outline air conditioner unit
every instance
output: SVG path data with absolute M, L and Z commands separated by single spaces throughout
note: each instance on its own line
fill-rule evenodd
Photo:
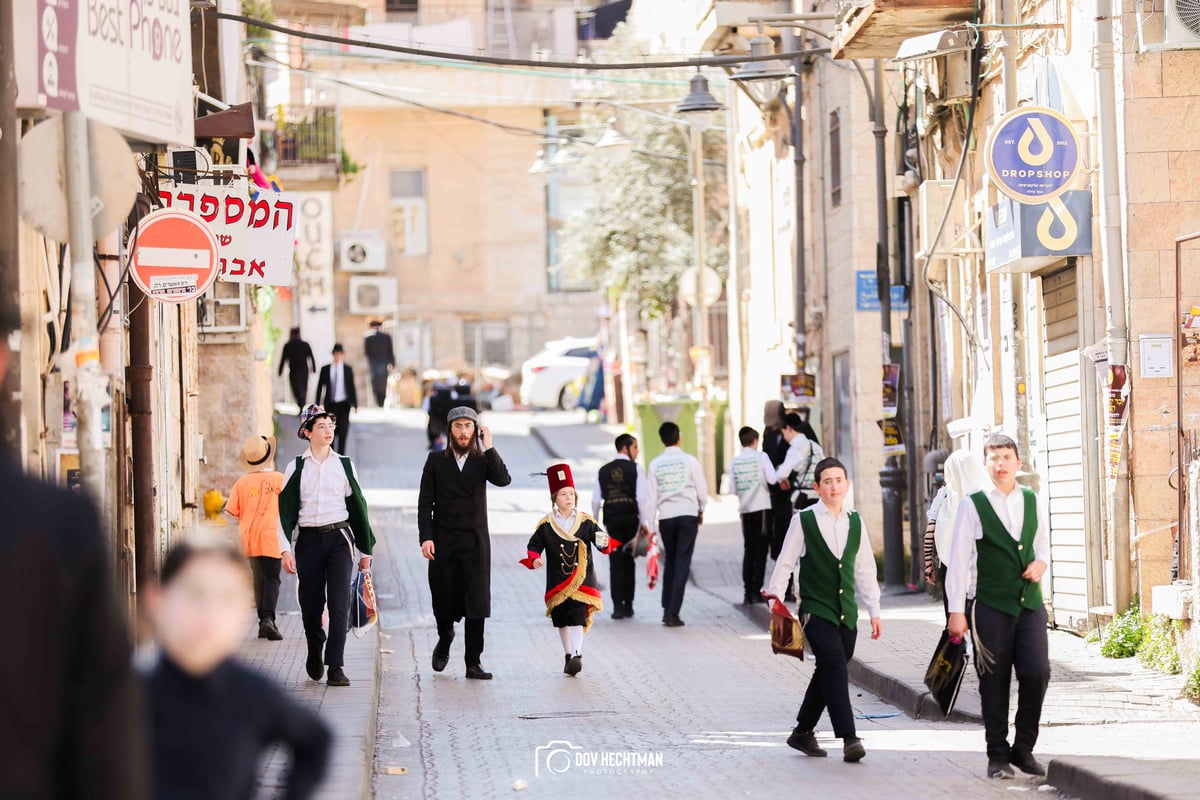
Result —
M 1166 0 L 1164 15 L 1164 36 L 1163 47 L 1170 49 L 1187 49 L 1200 48 L 1200 0 Z
M 396 278 L 352 276 L 349 285 L 349 309 L 351 314 L 362 315 L 371 315 L 393 312 L 398 305 L 398 283 Z
M 387 269 L 387 242 L 379 231 L 355 231 L 341 239 L 339 249 L 339 262 L 341 270 L 349 272 L 381 272 Z
M 935 243 L 933 239 L 946 213 L 947 205 L 953 190 L 954 180 L 925 180 L 919 186 L 917 192 L 918 258 L 924 258 L 936 250 L 935 259 L 949 258 L 953 254 L 956 231 L 961 226 L 961 214 L 957 209 L 961 209 L 961 193 L 956 205 L 956 210 L 952 210 L 947 218 L 939 240 Z

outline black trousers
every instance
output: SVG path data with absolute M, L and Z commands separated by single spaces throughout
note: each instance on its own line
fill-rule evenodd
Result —
M 281 582 L 280 570 L 282 559 L 264 556 L 256 556 L 249 559 L 253 577 L 254 594 L 256 607 L 259 621 L 275 620 L 277 605 Z
M 610 536 L 626 545 L 609 554 L 611 591 L 615 610 L 632 607 L 635 595 L 636 579 L 636 559 L 633 553 L 633 547 L 638 531 L 639 524 L 636 517 L 629 519 L 614 519 L 606 521 L 607 530 Z
M 1050 678 L 1047 632 L 1047 613 L 1044 607 L 1034 611 L 1022 609 L 1020 616 L 1012 616 L 980 602 L 975 602 L 973 618 L 974 622 L 973 633 L 977 642 L 995 658 L 988 672 L 977 651 L 976 668 L 979 675 L 981 700 L 989 760 L 1009 761 L 1008 726 L 1011 678 L 1014 668 L 1018 679 L 1018 706 L 1015 721 L 1016 733 L 1011 752 L 1032 753 L 1038 737 L 1043 702 Z
M 385 405 L 387 390 L 388 369 L 386 364 L 382 365 L 370 365 L 371 384 L 372 390 L 377 406 L 381 408 Z
M 305 406 L 307 395 L 309 376 L 308 371 L 289 371 L 289 381 L 292 393 L 297 405 L 302 410 Z
M 465 662 L 467 666 L 479 665 L 484 647 L 485 620 L 481 618 L 465 618 L 464 622 L 465 636 Z M 450 640 L 454 637 L 454 618 L 440 616 L 436 618 L 440 644 L 444 643 L 448 649 Z
M 798 728 L 803 731 L 814 730 L 823 712 L 828 709 L 835 736 L 844 739 L 856 737 L 855 723 L 850 701 L 847 666 L 855 650 L 857 631 L 813 615 L 809 617 L 804 627 L 805 636 L 815 658 L 816 666 L 797 716 Z
M 777 560 L 781 551 L 783 543 L 794 513 L 790 498 L 790 493 L 785 492 L 771 493 L 770 528 L 770 555 L 772 560 Z
M 664 612 L 670 615 L 678 615 L 681 609 L 698 531 L 699 521 L 697 516 L 682 516 L 660 520 L 659 529 L 665 551 L 665 564 L 663 572 L 662 593 L 662 601 Z
M 295 547 L 299 585 L 298 590 L 304 628 L 309 649 L 318 649 L 324 644 L 324 663 L 331 668 L 343 666 L 343 656 L 349 620 L 353 555 L 349 540 L 350 530 L 348 525 L 341 531 L 322 532 L 301 526 Z M 327 605 L 329 613 L 329 626 L 328 637 L 322 626 L 322 615 Z
M 349 402 L 330 402 L 325 409 L 336 417 L 336 423 L 334 439 L 332 449 L 336 452 L 343 455 L 347 454 L 347 445 L 350 421 L 351 406 Z
M 741 521 L 744 547 L 742 573 L 746 598 L 750 599 L 759 595 L 763 587 L 768 550 L 771 542 L 770 509 L 741 514 Z

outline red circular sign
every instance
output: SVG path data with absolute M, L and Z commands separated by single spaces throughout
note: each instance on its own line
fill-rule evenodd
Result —
M 197 298 L 209 288 L 216 278 L 220 268 L 219 245 L 214 234 L 199 215 L 180 209 L 161 209 L 144 216 L 136 229 L 130 274 L 135 282 L 149 298 L 165 302 L 182 303 Z

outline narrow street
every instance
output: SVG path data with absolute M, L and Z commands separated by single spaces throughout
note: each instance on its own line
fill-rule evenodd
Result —
M 672 631 L 661 627 L 657 593 L 640 584 L 634 620 L 614 622 L 605 611 L 585 640 L 583 673 L 574 679 L 563 676 L 560 644 L 541 602 L 543 577 L 518 566 L 530 529 L 549 504 L 541 477 L 529 477 L 552 461 L 528 427 L 533 420 L 557 420 L 559 415 L 489 414 L 485 418 L 514 479 L 511 488 L 489 490 L 493 539 L 493 615 L 488 624 L 484 665 L 497 676 L 490 684 L 464 679 L 460 635 L 445 673 L 433 674 L 428 660 L 436 637 L 415 527 L 416 489 L 424 457 L 421 415 L 405 411 L 387 421 L 356 421 L 351 444 L 380 532 L 376 578 L 383 609 L 383 668 L 376 753 L 377 798 L 499 797 L 512 794 L 518 780 L 528 783 L 523 796 L 611 797 L 644 792 L 676 797 L 775 797 L 782 781 L 837 795 L 852 791 L 870 797 L 884 792 L 939 797 L 1000 797 L 1029 780 L 998 786 L 982 779 L 982 731 L 974 726 L 911 720 L 869 694 L 853 698 L 869 757 L 854 767 L 840 761 L 840 744 L 825 731 L 822 740 L 832 752 L 828 760 L 807 760 L 784 745 L 812 663 L 773 656 L 759 626 L 717 593 L 690 585 L 682 614 L 688 627 Z M 704 562 L 736 557 L 738 537 L 727 506 L 718 502 L 696 548 L 697 574 L 737 573 L 701 568 Z M 564 758 L 541 747 L 599 756 L 608 752 L 645 754 L 651 766 L 591 767 Z M 595 457 L 570 458 L 587 506 Z M 607 564 L 601 559 L 601 582 L 607 581 Z

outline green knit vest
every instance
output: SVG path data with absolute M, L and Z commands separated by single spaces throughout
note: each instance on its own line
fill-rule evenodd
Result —
M 371 555 L 376 540 L 371 527 L 366 503 L 359 485 L 355 478 L 349 457 L 338 455 L 343 467 L 351 488 L 351 495 L 346 498 L 348 521 L 354 536 L 355 546 L 363 555 Z M 298 456 L 295 461 L 295 468 L 288 482 L 284 487 L 279 497 L 280 523 L 290 543 L 298 522 L 300 503 L 300 478 L 304 463 L 303 456 Z
M 1022 487 L 1024 503 L 1024 519 L 1019 542 L 1015 541 L 995 512 L 985 492 L 981 491 L 970 495 L 979 516 L 983 535 L 977 542 L 977 577 L 976 600 L 1012 616 L 1019 616 L 1023 608 L 1033 611 L 1044 605 L 1040 583 L 1026 580 L 1022 574 L 1035 557 L 1033 545 L 1038 524 L 1036 497 L 1030 489 Z
M 820 532 L 814 512 L 805 509 L 799 513 L 806 550 L 800 561 L 799 591 L 801 602 L 801 611 L 827 620 L 835 625 L 843 625 L 852 630 L 856 629 L 858 612 L 855 596 L 855 581 L 854 566 L 861 539 L 861 523 L 857 512 L 849 512 L 849 533 L 843 554 L 839 557 L 831 551 Z

